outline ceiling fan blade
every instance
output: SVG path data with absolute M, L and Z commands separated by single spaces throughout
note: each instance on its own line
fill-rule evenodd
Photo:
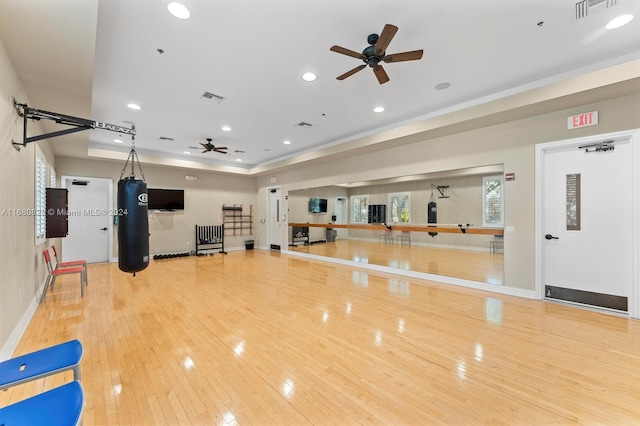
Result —
M 389 63 L 406 61 L 419 60 L 423 57 L 423 50 L 414 50 L 416 51 L 405 52 L 388 55 L 383 58 L 384 63 Z
M 367 58 L 361 53 L 356 52 L 352 50 L 348 49 L 335 45 L 330 48 L 331 51 L 349 56 L 359 59 L 363 60 Z
M 202 153 L 206 153 L 210 151 L 206 149 L 201 152 Z
M 201 143 L 200 144 L 205 150 L 208 149 L 207 146 L 207 144 Z
M 360 71 L 366 67 L 365 63 L 337 77 L 337 80 L 343 80 L 359 71 Z
M 373 69 L 374 73 L 376 76 L 380 84 L 384 84 L 390 80 L 387 74 L 381 65 L 376 65 Z
M 398 27 L 390 24 L 386 24 L 382 32 L 379 37 L 377 42 L 374 47 L 374 54 L 379 55 L 383 54 L 398 30 Z

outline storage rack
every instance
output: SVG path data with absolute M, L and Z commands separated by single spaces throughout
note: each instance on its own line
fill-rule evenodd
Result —
M 209 251 L 218 248 L 220 253 L 226 254 L 224 247 L 224 225 L 210 226 L 195 225 L 195 254 L 199 256 L 201 251 Z
M 226 235 L 240 236 L 241 235 L 253 235 L 254 210 L 253 205 L 249 205 L 249 212 L 247 215 L 245 212 L 242 204 L 235 204 L 231 205 L 222 205 L 222 216 L 225 234 Z

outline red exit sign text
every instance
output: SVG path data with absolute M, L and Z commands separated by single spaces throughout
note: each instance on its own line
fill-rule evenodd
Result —
M 597 125 L 598 123 L 598 111 L 592 111 L 570 116 L 568 117 L 567 122 L 568 129 L 573 129 L 590 126 Z

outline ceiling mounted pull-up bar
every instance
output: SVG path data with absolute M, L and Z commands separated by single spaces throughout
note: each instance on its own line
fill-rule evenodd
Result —
M 85 130 L 97 129 L 101 129 L 134 136 L 136 133 L 134 127 L 129 128 L 67 115 L 58 113 L 35 109 L 25 104 L 17 103 L 14 97 L 14 106 L 19 116 L 23 118 L 23 142 L 21 143 L 12 140 L 11 142 L 14 148 L 19 151 L 21 147 L 25 147 L 29 143 L 36 142 L 40 140 L 61 136 Z M 37 120 L 50 120 L 63 125 L 72 126 L 71 128 L 30 137 L 27 136 L 28 119 Z

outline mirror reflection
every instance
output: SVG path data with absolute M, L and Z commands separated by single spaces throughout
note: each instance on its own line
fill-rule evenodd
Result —
M 353 182 L 323 187 L 294 190 L 288 192 L 289 219 L 288 250 L 364 263 L 503 286 L 503 263 L 504 185 L 502 164 L 444 172 L 432 173 L 362 182 Z

